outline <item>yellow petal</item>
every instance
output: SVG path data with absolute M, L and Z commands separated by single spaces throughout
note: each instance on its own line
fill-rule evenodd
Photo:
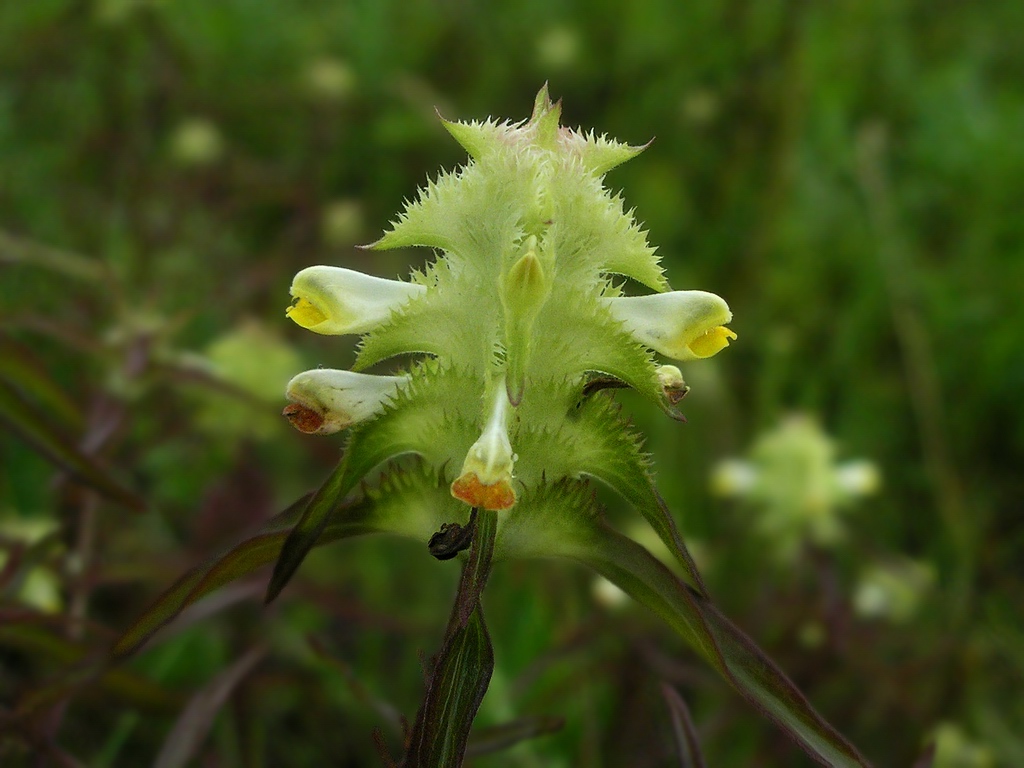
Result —
M 298 298 L 291 306 L 286 309 L 286 316 L 291 319 L 303 328 L 310 329 L 322 323 L 327 320 L 327 316 L 313 304 L 304 298 Z
M 716 354 L 729 345 L 730 340 L 735 340 L 738 336 L 725 326 L 717 326 L 703 333 L 687 345 L 689 349 L 697 358 L 707 358 Z

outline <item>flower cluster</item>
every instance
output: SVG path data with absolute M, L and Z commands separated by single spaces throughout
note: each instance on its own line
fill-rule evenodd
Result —
M 812 417 L 792 414 L 777 427 L 761 436 L 750 451 L 750 459 L 726 459 L 714 469 L 711 488 L 720 495 L 741 498 L 752 508 L 756 527 L 763 537 L 771 543 L 778 560 L 784 563 L 793 561 L 806 541 L 822 547 L 832 546 L 842 540 L 845 531 L 840 514 L 858 498 L 874 493 L 880 485 L 880 472 L 872 462 L 862 459 L 835 462 L 835 444 Z
M 677 366 L 657 364 L 651 351 L 680 362 L 716 355 L 736 335 L 726 327 L 732 316 L 724 300 L 709 292 L 670 290 L 653 249 L 618 197 L 602 187 L 604 173 L 643 150 L 559 126 L 560 104 L 552 104 L 545 88 L 538 96 L 531 119 L 521 123 L 443 122 L 471 156 L 468 165 L 429 184 L 371 250 L 423 245 L 435 249 L 440 257 L 408 281 L 382 279 L 339 267 L 312 266 L 294 278 L 289 318 L 315 333 L 362 335 L 355 371 L 320 369 L 299 374 L 288 384 L 286 416 L 303 432 L 326 434 L 350 427 L 386 435 L 392 444 L 380 457 L 416 452 L 443 477 L 448 467 L 460 470 L 445 481 L 453 498 L 471 507 L 507 511 L 545 484 L 565 478 L 622 476 L 617 466 L 637 452 L 615 455 L 616 445 L 634 446 L 605 404 L 592 405 L 596 377 L 636 389 L 669 412 L 687 390 Z M 405 372 L 391 376 L 364 374 L 363 369 L 398 355 L 420 356 Z M 631 278 L 655 292 L 640 296 L 621 296 L 619 277 Z

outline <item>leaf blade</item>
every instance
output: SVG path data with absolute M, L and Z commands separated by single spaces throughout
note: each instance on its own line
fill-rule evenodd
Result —
M 143 511 L 147 503 L 138 495 L 124 486 L 92 457 L 77 447 L 72 439 L 54 428 L 45 417 L 6 383 L 0 382 L 0 421 L 5 423 L 24 440 L 56 465 L 112 501 L 134 511 Z
M 229 667 L 218 674 L 191 699 L 182 711 L 166 739 L 154 763 L 154 768 L 183 768 L 205 739 L 213 725 L 214 718 L 243 679 L 250 673 L 266 654 L 265 648 L 252 648 Z
M 297 520 L 310 496 L 304 496 L 266 523 L 259 531 L 222 553 L 209 559 L 189 570 L 151 604 L 115 641 L 111 653 L 113 659 L 123 658 L 137 651 L 159 630 L 172 621 L 186 608 L 216 589 L 273 562 L 278 556 L 291 527 Z M 353 504 L 337 508 L 318 543 L 325 544 L 333 541 L 376 531 L 377 527 L 372 522 L 367 505 Z
M 592 568 L 660 616 L 698 651 L 744 698 L 788 735 L 810 756 L 822 764 L 839 768 L 866 768 L 871 765 L 845 738 L 816 711 L 807 699 L 774 663 L 749 638 L 714 607 L 710 600 L 682 582 L 644 548 L 598 521 L 589 521 L 588 529 L 579 531 L 575 541 L 566 544 L 562 554 Z
M 669 709 L 673 728 L 673 733 L 680 759 L 680 768 L 706 768 L 699 742 L 689 709 L 680 694 L 670 685 L 663 683 L 661 688 L 663 697 Z

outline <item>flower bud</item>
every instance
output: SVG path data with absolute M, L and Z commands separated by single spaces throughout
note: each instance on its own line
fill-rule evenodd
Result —
M 502 304 L 507 314 L 520 318 L 532 320 L 546 301 L 551 292 L 551 285 L 537 252 L 537 238 L 531 234 L 526 242 L 523 254 L 513 265 L 502 280 Z
M 333 369 L 315 369 L 298 374 L 288 384 L 285 395 L 293 403 L 285 408 L 283 413 L 297 430 L 310 434 L 331 434 L 357 423 L 370 419 L 381 411 L 389 398 L 409 382 L 409 376 L 380 376 Z
M 672 292 L 635 297 L 616 297 L 603 300 L 614 317 L 623 323 L 627 330 L 640 342 L 660 353 L 677 360 L 686 361 L 710 357 L 725 348 L 737 335 L 724 326 L 733 316 L 724 300 L 712 293 L 694 290 Z
M 364 333 L 386 322 L 393 313 L 411 299 L 425 293 L 426 288 L 418 284 L 380 278 L 343 268 L 326 266 L 314 266 L 302 270 L 294 277 L 290 292 L 296 300 L 286 311 L 286 315 L 303 327 L 321 334 L 335 335 Z
M 513 467 L 516 457 L 512 450 L 508 436 L 506 422 L 509 404 L 504 385 L 496 389 L 495 400 L 489 420 L 480 437 L 469 449 L 460 476 L 451 484 L 451 492 L 454 497 L 472 506 L 490 510 L 507 510 L 516 503 L 516 494 L 511 484 Z
M 537 253 L 537 237 L 532 235 L 527 238 L 523 253 L 501 280 L 501 298 L 505 319 L 505 347 L 508 361 L 507 386 L 509 400 L 514 405 L 519 405 L 525 386 L 525 372 L 528 368 L 533 338 L 533 322 L 551 293 L 551 282 Z
M 671 365 L 661 365 L 656 370 L 656 374 L 658 381 L 662 388 L 664 395 L 671 405 L 676 406 L 691 389 L 686 384 L 678 367 Z

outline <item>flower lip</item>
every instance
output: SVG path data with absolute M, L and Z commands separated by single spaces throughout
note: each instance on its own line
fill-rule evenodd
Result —
M 489 510 L 500 511 L 510 509 L 516 503 L 516 494 L 510 483 L 504 480 L 500 480 L 490 485 L 483 484 L 475 473 L 469 472 L 462 475 L 452 483 L 451 492 L 454 497 L 472 506 Z
M 643 296 L 604 298 L 604 303 L 611 312 L 638 341 L 666 356 L 681 361 L 687 361 L 709 357 L 722 350 L 737 335 L 725 326 L 732 319 L 732 315 L 725 301 L 715 294 L 703 291 L 693 290 L 670 292 Z
M 359 334 L 367 332 L 384 323 L 409 300 L 426 292 L 425 286 L 371 276 L 346 268 L 326 266 L 311 266 L 297 273 L 291 285 L 291 293 L 295 301 L 286 311 L 286 315 L 302 327 L 325 335 Z
M 687 347 L 696 358 L 706 358 L 714 355 L 729 345 L 730 341 L 737 339 L 737 334 L 723 325 L 719 325 L 705 331 L 688 343 Z
M 296 297 L 294 303 L 286 309 L 286 316 L 304 328 L 311 329 L 328 320 L 328 316 L 307 298 L 300 297 Z

